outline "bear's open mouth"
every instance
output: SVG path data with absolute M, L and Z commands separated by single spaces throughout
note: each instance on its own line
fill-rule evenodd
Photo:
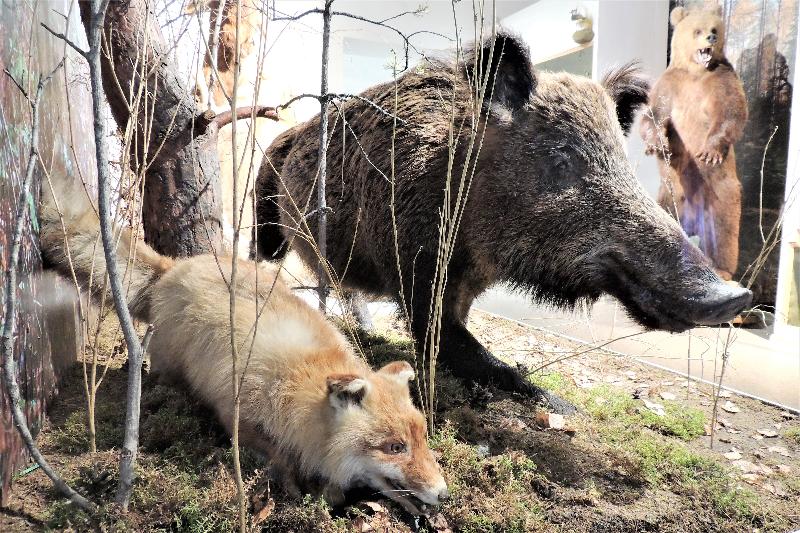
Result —
M 695 55 L 695 61 L 699 64 L 706 68 L 707 68 L 712 58 L 712 49 L 709 47 L 706 48 L 698 49 Z

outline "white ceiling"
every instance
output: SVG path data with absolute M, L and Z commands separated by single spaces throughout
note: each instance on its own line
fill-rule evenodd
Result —
M 452 48 L 457 26 L 459 34 L 464 41 L 474 40 L 475 12 L 480 13 L 480 2 L 467 0 L 463 0 L 453 3 L 448 0 L 433 0 L 428 2 L 387 0 L 336 0 L 333 5 L 335 10 L 349 13 L 373 20 L 384 20 L 406 12 L 413 12 L 424 5 L 425 11 L 419 14 L 409 13 L 385 22 L 406 35 L 419 31 L 428 32 L 415 35 L 412 39 L 412 43 L 419 48 L 431 50 Z M 389 29 L 358 20 L 339 16 L 333 20 L 333 31 L 345 39 L 380 42 L 393 45 L 403 41 L 396 33 Z M 496 0 L 495 6 L 497 21 L 534 3 L 535 0 Z M 493 4 L 492 0 L 484 0 L 484 25 L 488 27 L 491 23 Z

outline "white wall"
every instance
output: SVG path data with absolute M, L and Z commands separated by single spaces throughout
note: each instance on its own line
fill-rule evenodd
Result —
M 576 30 L 575 22 L 570 19 L 572 9 L 577 8 L 594 17 L 601 2 L 594 0 L 578 0 L 574 1 L 554 0 L 540 0 L 540 1 L 506 17 L 501 20 L 500 26 L 521 36 L 531 48 L 532 62 L 537 63 L 579 46 L 572 40 L 572 35 Z
M 792 248 L 790 241 L 797 239 L 800 231 L 800 97 L 795 93 L 792 104 L 786 180 L 784 224 L 780 247 L 780 257 L 776 306 L 775 336 L 777 340 L 784 340 L 793 343 L 796 348 L 800 334 L 800 328 L 787 324 L 787 317 L 790 301 L 790 287 L 792 282 L 791 275 L 797 278 L 797 274 L 792 263 L 796 254 L 800 251 Z M 795 92 L 800 86 L 800 69 L 795 68 L 793 82 Z M 800 39 L 796 41 L 797 51 L 795 57 L 800 57 Z
M 610 69 L 632 60 L 639 61 L 645 74 L 654 82 L 666 68 L 669 6 L 668 0 L 600 0 L 595 20 L 595 36 L 593 64 L 593 78 L 598 80 Z M 655 157 L 644 155 L 644 144 L 639 135 L 639 123 L 634 124 L 628 143 L 628 156 L 640 181 L 647 191 L 654 197 L 658 192 L 660 180 L 657 164 Z

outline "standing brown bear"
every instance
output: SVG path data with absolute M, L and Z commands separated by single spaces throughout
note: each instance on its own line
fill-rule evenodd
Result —
M 505 362 L 498 360 L 467 330 L 466 321 L 472 302 L 489 286 L 500 282 L 524 291 L 539 301 L 569 307 L 609 292 L 620 300 L 636 320 L 648 327 L 682 331 L 696 324 L 717 324 L 731 318 L 750 302 L 750 291 L 723 283 L 673 219 L 648 197 L 634 175 L 624 149 L 624 134 L 629 130 L 635 111 L 646 103 L 648 87 L 630 65 L 610 74 L 601 83 L 564 73 L 535 72 L 523 41 L 503 33 L 475 48 L 458 62 L 429 62 L 340 105 L 341 116 L 331 111 L 332 131 L 347 133 L 332 135 L 327 159 L 327 238 L 328 262 L 346 286 L 373 294 L 393 296 L 408 305 L 413 337 L 420 352 L 430 350 L 428 321 L 441 320 L 439 363 L 459 377 L 533 395 L 561 411 L 567 406 L 537 388 Z M 315 210 L 319 116 L 280 135 L 267 150 L 255 187 L 258 217 L 255 240 L 260 257 L 273 257 L 301 220 L 317 236 L 317 217 L 303 214 Z M 432 316 L 433 282 L 437 275 L 442 209 L 455 200 L 468 150 L 471 127 L 486 132 L 471 180 L 462 190 L 468 196 L 447 270 L 441 317 Z M 476 78 L 476 64 L 494 82 L 482 101 L 481 120 L 476 124 L 469 80 Z M 313 244 L 296 237 L 291 244 L 311 267 L 318 263 Z M 452 195 L 446 195 L 448 175 L 452 175 Z M 458 141 L 452 159 L 448 141 Z M 398 113 L 396 120 L 376 107 Z
M 741 137 L 747 117 L 746 101 L 741 81 L 724 55 L 724 27 L 720 9 L 691 11 L 677 6 L 669 15 L 674 31 L 672 39 L 670 65 L 652 89 L 648 100 L 653 113 L 645 113 L 641 125 L 641 134 L 647 146 L 647 153 L 658 156 L 662 180 L 658 203 L 669 212 L 675 214 L 688 235 L 699 237 L 699 248 L 711 259 L 718 274 L 725 280 L 730 280 L 737 269 L 739 250 L 738 244 L 741 209 L 741 185 L 737 176 L 733 144 Z

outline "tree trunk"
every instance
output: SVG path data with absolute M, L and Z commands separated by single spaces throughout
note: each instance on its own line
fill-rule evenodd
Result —
M 143 207 L 144 240 L 160 253 L 174 257 L 195 255 L 220 249 L 222 240 L 220 174 L 220 166 L 217 151 L 217 127 L 212 115 L 201 113 L 196 106 L 192 92 L 182 85 L 175 67 L 167 56 L 167 48 L 156 19 L 143 0 L 111 1 L 106 12 L 103 34 L 105 52 L 102 57 L 103 85 L 113 116 L 119 128 L 124 130 L 130 120 L 137 120 L 136 134 L 130 149 L 131 168 L 135 173 L 146 168 Z M 81 0 L 80 7 L 82 22 L 87 28 L 91 17 L 90 3 Z M 131 104 L 144 81 L 146 89 L 138 106 Z M 149 74 L 146 80 L 141 79 L 143 71 Z

